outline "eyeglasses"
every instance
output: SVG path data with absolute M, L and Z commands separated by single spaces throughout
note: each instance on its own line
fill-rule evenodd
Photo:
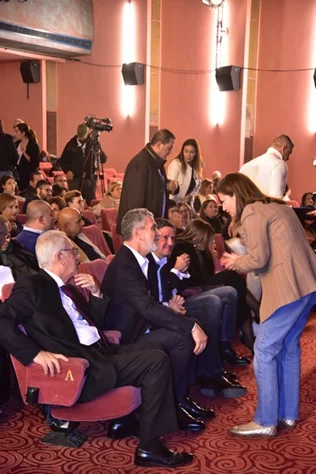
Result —
M 161 235 L 157 237 L 160 239 L 158 240 L 161 240 L 165 242 L 168 242 L 169 238 L 173 241 L 171 242 L 174 242 L 176 238 L 175 236 Z
M 70 249 L 60 249 L 60 252 L 66 251 L 70 251 L 75 252 L 73 253 L 77 256 L 79 253 L 79 249 L 77 248 L 72 248 Z

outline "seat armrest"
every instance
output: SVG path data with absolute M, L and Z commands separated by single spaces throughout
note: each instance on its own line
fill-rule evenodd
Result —
M 49 376 L 44 374 L 43 368 L 38 364 L 32 363 L 25 367 L 25 366 L 11 356 L 12 361 L 19 385 L 21 394 L 24 402 L 27 403 L 26 397 L 29 387 L 38 388 L 38 396 L 37 403 L 70 407 L 77 401 L 79 397 L 86 378 L 85 373 L 90 363 L 85 359 L 79 358 L 69 358 L 68 362 L 59 359 L 61 367 L 61 373 L 56 373 L 54 377 Z

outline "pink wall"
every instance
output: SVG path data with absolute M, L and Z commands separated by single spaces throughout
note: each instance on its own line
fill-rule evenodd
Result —
M 27 93 L 26 84 L 23 83 L 20 72 L 20 61 L 9 61 L 11 62 L 0 63 L 0 116 L 4 121 L 5 131 L 8 133 L 13 133 L 12 125 L 15 118 L 22 118 L 36 133 L 41 147 L 44 148 L 46 143 L 46 111 L 44 98 L 46 93 L 45 68 L 45 60 L 41 68 L 42 79 L 40 83 L 30 84 L 29 89 L 30 96 L 27 100 Z
M 260 72 L 258 76 L 257 102 L 255 136 L 255 156 L 262 153 L 266 149 L 273 138 L 282 133 L 288 134 L 295 143 L 294 151 L 289 162 L 289 183 L 292 190 L 292 199 L 299 199 L 305 191 L 315 191 L 316 183 L 316 168 L 312 168 L 312 157 L 316 155 L 315 147 L 316 143 L 316 116 L 314 116 L 314 132 L 310 128 L 309 110 L 311 106 L 316 113 L 316 93 L 313 81 L 313 75 L 316 64 L 316 39 L 315 32 L 316 4 L 314 0 L 305 0 L 299 3 L 295 0 L 263 0 L 262 3 L 260 20 L 259 69 L 311 69 L 310 71 L 277 73 L 273 72 Z
M 105 2 L 101 0 L 94 0 L 95 40 L 93 54 L 88 57 L 80 57 L 84 61 L 95 64 L 108 65 L 115 65 L 115 67 L 105 67 L 91 66 L 77 62 L 67 62 L 58 66 L 58 152 L 61 153 L 66 143 L 76 132 L 76 127 L 88 113 L 101 117 L 108 117 L 112 119 L 113 129 L 112 133 L 102 132 L 100 140 L 103 148 L 108 156 L 107 166 L 114 167 L 119 171 L 124 171 L 127 163 L 136 152 L 144 146 L 145 138 L 145 109 L 146 85 L 134 86 L 136 93 L 136 113 L 131 117 L 124 117 L 121 112 L 121 89 L 123 82 L 121 71 L 122 58 L 121 47 L 122 19 L 124 0 L 113 0 Z M 136 8 L 135 14 L 137 25 L 136 30 L 138 34 L 137 41 L 137 62 L 146 63 L 147 13 L 147 0 L 136 0 L 132 2 Z
M 170 128 L 175 134 L 177 138 L 175 153 L 179 151 L 182 143 L 186 138 L 194 137 L 199 140 L 206 165 L 204 175 L 206 176 L 216 169 L 220 170 L 225 173 L 239 168 L 240 144 L 241 117 L 242 103 L 242 91 L 222 92 L 225 96 L 226 102 L 226 119 L 222 125 L 211 125 L 209 118 L 209 105 L 211 74 L 186 74 L 161 72 L 161 115 L 160 126 Z M 213 51 L 216 33 L 216 12 L 207 8 L 204 4 L 195 0 L 175 0 L 171 1 L 162 0 L 162 67 L 177 69 L 200 70 L 209 70 L 214 62 L 214 55 Z M 226 65 L 232 64 L 242 66 L 244 59 L 246 12 L 247 3 L 234 0 L 226 0 L 225 5 L 226 16 L 225 26 L 230 30 L 226 38 L 228 52 Z

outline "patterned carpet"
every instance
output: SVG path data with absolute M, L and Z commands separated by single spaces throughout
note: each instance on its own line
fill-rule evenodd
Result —
M 302 339 L 303 356 L 302 361 L 301 419 L 295 431 L 280 430 L 278 437 L 271 439 L 242 439 L 229 435 L 227 428 L 235 424 L 246 422 L 251 419 L 256 403 L 256 393 L 252 366 L 237 370 L 241 380 L 247 387 L 249 391 L 248 397 L 233 400 L 213 399 L 202 396 L 197 390 L 193 390 L 192 395 L 201 402 L 216 409 L 217 418 L 207 424 L 207 428 L 203 434 L 192 434 L 181 432 L 168 436 L 168 445 L 179 450 L 191 450 L 196 456 L 193 464 L 176 470 L 151 468 L 145 469 L 135 467 L 132 460 L 137 440 L 132 438 L 116 441 L 106 439 L 106 425 L 101 423 L 82 424 L 80 429 L 90 437 L 82 449 L 61 448 L 47 445 L 40 442 L 40 438 L 50 430 L 43 424 L 40 411 L 32 406 L 23 407 L 12 402 L 4 406 L 5 410 L 0 422 L 0 474 L 7 474 L 136 474 L 175 473 L 224 474 L 316 474 L 316 314 L 311 317 Z

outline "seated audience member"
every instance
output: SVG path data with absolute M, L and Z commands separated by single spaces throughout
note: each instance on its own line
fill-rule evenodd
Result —
M 197 357 L 196 372 L 196 378 L 205 395 L 233 398 L 245 395 L 247 392 L 245 388 L 239 384 L 235 374 L 224 371 L 221 359 L 220 351 L 230 347 L 236 336 L 237 296 L 236 290 L 228 286 L 224 286 L 199 292 L 183 299 L 178 293 L 178 286 L 181 291 L 181 280 L 190 277 L 187 271 L 191 262 L 188 254 L 179 255 L 176 260 L 173 267 L 167 259 L 171 256 L 176 236 L 175 227 L 166 219 L 156 218 L 158 237 L 159 237 L 157 250 L 148 255 L 149 265 L 148 271 L 150 291 L 157 301 L 164 304 L 171 299 L 172 303 L 174 298 L 181 299 L 181 306 L 187 310 L 186 315 L 199 323 L 208 336 L 208 343 L 205 350 Z
M 214 171 L 211 178 L 213 183 L 214 189 L 213 193 L 214 192 L 215 193 L 217 192 L 217 188 L 218 184 L 222 178 L 222 174 L 219 170 L 215 170 L 217 171 Z
M 207 337 L 198 324 L 180 313 L 158 303 L 149 293 L 148 268 L 148 260 L 146 256 L 157 249 L 157 238 L 156 225 L 151 212 L 146 209 L 135 209 L 127 212 L 122 220 L 121 227 L 123 244 L 106 271 L 102 284 L 102 291 L 104 296 L 110 298 L 107 316 L 107 328 L 120 330 L 122 334 L 122 344 L 151 341 L 160 342 L 164 350 L 169 356 L 173 369 L 174 383 L 178 408 L 179 423 L 181 428 L 196 431 L 204 428 L 204 423 L 199 421 L 194 417 L 214 417 L 213 410 L 209 414 L 195 404 L 191 399 L 187 398 L 188 390 L 187 372 L 191 365 L 193 353 L 197 355 L 204 351 L 207 341 Z M 193 413 L 193 418 L 188 415 Z
M 58 184 L 53 184 L 52 189 L 52 197 L 59 197 L 57 196 L 64 198 L 65 195 L 67 191 L 64 187 Z
M 167 217 L 170 222 L 175 226 L 176 230 L 176 234 L 178 234 L 182 232 L 183 231 L 182 226 L 182 221 L 180 213 L 178 204 L 174 201 L 170 199 L 167 203 L 166 210 Z
M 17 184 L 15 180 L 12 176 L 8 175 L 5 175 L 1 177 L 0 182 L 0 193 L 6 193 L 11 195 L 15 197 L 17 201 L 21 201 L 24 202 L 25 198 L 16 194 L 17 188 Z
M 200 218 L 211 225 L 214 231 L 214 233 L 221 233 L 222 228 L 222 224 L 221 221 L 218 216 L 219 216 L 219 207 L 217 203 L 214 199 L 206 199 L 202 205 L 200 212 Z
M 18 203 L 15 196 L 5 193 L 0 194 L 0 212 L 3 216 L 7 218 L 10 224 L 11 228 L 11 237 L 17 237 L 18 233 L 22 231 L 22 227 L 16 220 L 19 209 Z
M 193 212 L 194 212 L 192 208 L 189 204 L 184 202 L 180 202 L 179 205 L 179 211 L 181 219 L 181 227 L 182 229 L 186 229 L 193 217 Z
M 101 251 L 82 231 L 83 224 L 82 221 L 82 217 L 78 210 L 67 207 L 60 211 L 57 220 L 59 229 L 65 232 L 68 238 L 72 240 L 76 246 L 80 249 L 80 261 L 92 261 L 100 258 L 106 261 L 106 257 Z
M 56 196 L 57 197 L 52 197 L 48 202 L 50 205 L 52 209 L 54 221 L 54 224 L 57 225 L 58 216 L 60 211 L 65 208 L 67 207 L 67 205 L 65 201 L 62 197 Z
M 185 231 L 178 236 L 171 256 L 174 260 L 180 255 L 186 252 L 190 257 L 190 264 L 188 270 L 191 278 L 182 280 L 183 290 L 192 287 L 204 287 L 218 285 L 223 285 L 233 287 L 237 292 L 238 297 L 237 312 L 237 327 L 241 329 L 243 335 L 242 342 L 253 352 L 254 337 L 252 327 L 252 319 L 250 309 L 246 301 L 247 291 L 246 283 L 238 273 L 226 270 L 215 274 L 213 260 L 211 252 L 214 232 L 210 225 L 200 219 L 193 219 Z M 231 348 L 226 348 L 222 353 L 223 359 L 233 364 L 240 365 L 248 364 L 250 360 L 243 358 L 239 358 Z
M 53 214 L 52 210 L 50 206 L 47 201 L 41 200 L 34 200 L 29 203 L 26 212 L 26 223 L 23 229 L 15 239 L 22 244 L 27 250 L 33 254 L 35 254 L 35 246 L 38 238 L 40 234 L 49 230 L 53 229 L 54 225 L 54 221 Z
M 40 162 L 46 162 L 50 163 L 51 161 L 49 152 L 46 150 L 42 150 L 40 153 Z
M 92 207 L 92 211 L 96 217 L 99 223 L 101 220 L 101 216 L 100 218 L 101 209 L 117 208 L 118 209 L 120 201 L 120 197 L 122 189 L 122 183 L 119 181 L 111 181 L 108 186 L 108 190 L 99 203 Z
M 302 195 L 300 206 L 303 207 L 315 207 L 315 203 L 312 197 L 313 197 L 313 193 L 311 192 L 307 192 Z
M 11 227 L 9 222 L 2 214 L 0 217 L 0 235 L 6 237 L 3 243 L 0 247 L 0 264 L 8 267 L 11 269 L 14 280 L 15 280 L 22 275 L 30 275 L 39 272 L 37 261 L 34 255 L 26 250 L 19 242 L 14 239 L 12 241 L 10 231 Z
M 140 439 L 135 454 L 135 464 L 143 466 L 175 467 L 192 462 L 193 456 L 187 453 L 175 453 L 167 448 L 160 439 L 160 435 L 179 430 L 174 406 L 172 376 L 168 358 L 157 344 L 146 344 L 142 343 L 132 346 L 124 346 L 109 344 L 101 331 L 105 324 L 108 301 L 100 298 L 100 291 L 91 275 L 77 274 L 79 261 L 76 250 L 65 234 L 58 231 L 51 231 L 40 235 L 36 245 L 36 253 L 41 271 L 36 275 L 32 275 L 17 282 L 9 299 L 1 305 L 0 312 L 1 331 L 0 336 L 0 345 L 26 366 L 32 362 L 41 365 L 47 377 L 61 371 L 60 360 L 68 361 L 68 357 L 81 357 L 90 361 L 86 379 L 78 403 L 90 401 L 116 387 L 131 385 L 141 388 L 142 404 L 139 422 Z M 75 287 L 68 287 L 67 282 L 74 277 L 75 284 L 86 288 L 91 291 L 89 302 L 85 301 Z M 28 336 L 18 330 L 18 324 L 23 324 Z M 69 325 L 73 325 L 73 330 L 69 330 Z
M 32 200 L 41 200 L 48 201 L 52 196 L 52 186 L 50 182 L 46 180 L 41 180 L 37 182 L 36 187 L 36 194 Z M 26 210 L 28 205 L 30 201 L 25 201 L 23 208 L 24 213 L 26 213 Z
M 43 180 L 43 176 L 41 172 L 37 170 L 30 175 L 29 185 L 21 194 L 27 201 L 31 201 L 36 195 L 36 185 L 38 181 Z
M 209 179 L 203 179 L 200 187 L 199 192 L 195 197 L 193 203 L 193 207 L 196 212 L 199 212 L 203 203 L 208 197 L 209 195 L 214 193 L 213 192 L 214 188 L 213 181 Z
M 12 178 L 18 159 L 18 155 L 13 141 L 13 137 L 9 134 L 4 132 L 4 127 L 3 122 L 0 118 L 0 177 L 4 175 L 10 175 Z
M 54 176 L 54 184 L 57 184 L 61 186 L 66 189 L 67 192 L 68 190 L 68 181 L 65 174 L 59 174 Z

